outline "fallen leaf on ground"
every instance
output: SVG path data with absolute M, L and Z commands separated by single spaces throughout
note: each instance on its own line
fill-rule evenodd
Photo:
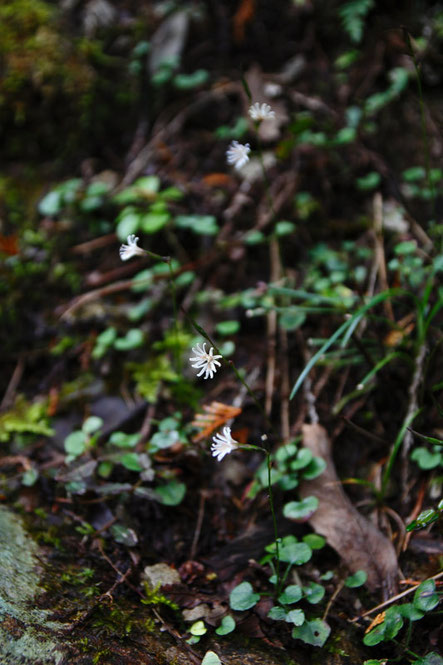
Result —
M 384 596 L 395 593 L 398 574 L 397 559 L 393 545 L 376 527 L 354 508 L 344 491 L 336 473 L 331 451 L 331 443 L 324 428 L 319 425 L 307 425 L 303 425 L 303 443 L 315 456 L 322 457 L 327 465 L 323 474 L 313 480 L 303 481 L 300 486 L 300 495 L 302 499 L 314 495 L 319 501 L 318 508 L 309 520 L 314 530 L 325 537 L 329 545 L 335 549 L 352 572 L 363 569 L 367 574 L 367 586 L 372 590 L 382 586 Z

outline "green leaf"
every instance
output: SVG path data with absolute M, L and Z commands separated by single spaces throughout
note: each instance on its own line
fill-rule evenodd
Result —
M 439 597 L 436 591 L 435 581 L 430 579 L 423 582 L 417 589 L 414 595 L 413 604 L 415 608 L 424 612 L 427 612 L 436 607 L 439 602 Z
M 114 342 L 115 349 L 122 351 L 131 350 L 139 347 L 143 345 L 144 341 L 144 335 L 141 329 L 136 328 L 128 331 L 125 337 L 119 338 Z
M 232 335 L 238 332 L 240 328 L 240 323 L 236 320 L 231 320 L 227 321 L 224 321 L 217 324 L 215 328 L 217 333 L 222 336 L 227 336 Z
M 252 230 L 245 233 L 244 238 L 245 243 L 252 246 L 255 245 L 260 244 L 264 242 L 266 238 L 262 231 L 256 230 Z
M 321 549 L 326 545 L 326 540 L 323 536 L 316 534 L 306 534 L 302 540 L 310 546 L 310 548 L 314 550 Z
M 411 454 L 411 459 L 417 463 L 419 467 L 423 470 L 429 470 L 437 467 L 441 464 L 443 460 L 443 455 L 439 452 L 430 452 L 427 448 L 423 447 L 418 447 L 413 450 Z
M 86 434 L 90 435 L 97 431 L 103 426 L 104 422 L 102 418 L 95 416 L 90 416 L 83 422 L 82 427 L 82 431 Z
M 40 214 L 46 216 L 51 217 L 55 216 L 59 214 L 63 208 L 63 201 L 60 191 L 54 190 L 45 195 L 41 200 L 38 205 L 38 210 Z
M 278 606 L 273 606 L 270 610 L 268 614 L 268 617 L 274 620 L 279 621 L 286 621 L 286 619 L 287 613 L 285 608 L 277 605 Z
M 304 623 L 305 619 L 305 615 L 302 609 L 294 609 L 287 612 L 285 622 L 292 623 L 296 626 L 300 626 Z
M 300 542 L 301 543 L 295 542 L 292 543 L 284 544 L 279 549 L 280 562 L 281 561 L 297 565 L 301 565 L 309 561 L 312 556 L 312 550 L 306 543 Z
M 308 466 L 313 459 L 313 455 L 311 451 L 307 448 L 301 448 L 297 453 L 296 458 L 290 464 L 290 470 L 298 470 Z
M 224 616 L 220 625 L 215 631 L 218 635 L 222 636 L 231 633 L 235 629 L 236 625 L 234 618 L 230 615 Z
M 322 647 L 326 641 L 330 633 L 330 628 L 327 623 L 319 619 L 315 619 L 305 622 L 301 627 L 295 627 L 292 632 L 292 637 L 295 639 L 299 639 L 308 644 L 315 646 Z
M 380 183 L 381 179 L 380 175 L 376 172 L 371 172 L 361 178 L 357 178 L 356 182 L 358 190 L 366 191 L 371 190 L 377 187 Z
M 296 225 L 292 222 L 287 221 L 283 220 L 276 223 L 275 228 L 275 234 L 279 237 L 285 236 L 293 233 L 296 229 Z
M 325 590 L 323 586 L 314 582 L 310 582 L 309 584 L 303 587 L 303 592 L 305 597 L 308 602 L 312 604 L 316 604 L 320 602 L 323 598 L 325 594 Z
M 23 485 L 29 487 L 34 485 L 39 476 L 38 470 L 33 467 L 29 469 L 22 475 L 21 481 Z
M 252 608 L 260 599 L 260 595 L 254 592 L 252 586 L 249 582 L 242 582 L 231 591 L 230 596 L 230 606 L 232 610 L 243 611 Z
M 352 588 L 356 588 L 362 586 L 366 582 L 367 578 L 367 573 L 363 570 L 357 570 L 354 574 L 347 577 L 345 581 L 345 586 Z
M 412 665 L 443 665 L 443 657 L 435 652 L 429 652 L 425 657 L 418 660 L 412 662 Z
M 115 541 L 119 543 L 123 544 L 129 547 L 135 546 L 138 542 L 138 538 L 136 532 L 132 529 L 123 525 L 119 524 L 115 524 L 111 526 L 111 532 Z
M 216 235 L 219 229 L 217 224 L 216 219 L 213 215 L 178 215 L 175 219 L 175 223 L 178 228 L 188 229 L 199 235 Z
M 403 180 L 407 182 L 414 182 L 418 180 L 424 180 L 426 176 L 426 172 L 424 168 L 420 166 L 415 166 L 407 169 L 402 173 Z
M 419 620 L 424 617 L 424 612 L 418 609 L 411 603 L 406 603 L 398 606 L 399 613 L 400 611 L 401 616 L 411 621 L 415 621 Z
M 290 585 L 284 589 L 283 593 L 281 593 L 278 599 L 280 603 L 285 604 L 292 604 L 299 601 L 302 597 L 302 588 L 298 585 Z
M 307 521 L 317 509 L 319 504 L 317 497 L 311 496 L 299 501 L 291 501 L 284 506 L 283 513 L 286 518 L 298 521 Z
M 126 242 L 129 235 L 137 233 L 140 227 L 140 215 L 134 212 L 130 212 L 120 218 L 117 224 L 116 231 L 117 236 L 122 242 Z
M 192 625 L 189 630 L 190 633 L 195 636 L 200 636 L 204 635 L 207 631 L 207 629 L 203 621 L 199 620 L 192 624 Z
M 154 490 L 154 495 L 157 500 L 164 505 L 173 506 L 180 504 L 186 493 L 186 485 L 175 480 L 171 480 L 170 482 L 162 486 L 158 487 Z
M 173 78 L 173 83 L 175 87 L 181 90 L 189 90 L 195 88 L 204 84 L 208 81 L 209 77 L 209 72 L 204 69 L 199 69 L 190 74 L 178 74 Z
M 127 469 L 133 471 L 142 471 L 143 467 L 140 463 L 138 454 L 130 452 L 120 456 L 118 459 L 121 464 Z
M 144 176 L 138 179 L 134 182 L 132 187 L 136 190 L 145 195 L 150 195 L 158 193 L 160 188 L 160 178 L 154 174 L 150 176 Z
M 139 433 L 129 434 L 123 432 L 117 431 L 118 432 L 113 432 L 109 440 L 110 443 L 118 447 L 123 448 L 133 448 L 137 443 L 140 437 Z
M 141 230 L 148 234 L 152 234 L 155 233 L 164 227 L 168 222 L 170 218 L 170 214 L 167 212 L 150 212 L 140 215 L 140 226 Z
M 207 651 L 201 663 L 201 665 L 222 665 L 220 659 L 216 653 L 212 651 Z
M 85 451 L 86 447 L 86 434 L 82 431 L 74 431 L 65 438 L 64 444 L 65 452 L 71 456 L 76 457 L 80 455 Z
M 306 319 L 306 313 L 296 309 L 297 308 L 288 308 L 280 314 L 279 319 L 279 323 L 280 327 L 286 330 L 292 331 L 297 329 L 303 325 Z

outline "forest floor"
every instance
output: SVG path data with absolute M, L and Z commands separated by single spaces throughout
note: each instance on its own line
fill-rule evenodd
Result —
M 15 663 L 256 665 L 324 663 L 442 665 L 443 641 L 441 620 L 443 479 L 442 340 L 443 272 L 442 71 L 443 14 L 430 3 L 402 14 L 389 6 L 379 11 L 374 3 L 242 2 L 225 3 L 104 3 L 98 11 L 65 8 L 62 17 L 45 2 L 21 6 L 42 43 L 26 42 L 20 63 L 0 29 L 0 53 L 12 80 L 15 68 L 35 86 L 31 96 L 19 77 L 0 90 L 14 112 L 0 103 L 0 117 L 6 129 L 5 165 L 0 182 L 0 340 L 0 662 Z M 61 44 L 77 44 L 85 40 L 69 61 L 57 51 Z M 269 117 L 251 118 L 252 103 L 269 104 Z M 133 234 L 139 241 L 131 259 L 120 253 Z M 204 354 L 213 348 L 219 364 Z M 234 146 L 234 164 L 225 155 Z

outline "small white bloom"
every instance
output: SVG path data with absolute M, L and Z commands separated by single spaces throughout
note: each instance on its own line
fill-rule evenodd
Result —
M 196 375 L 198 377 L 205 373 L 204 379 L 210 378 L 212 379 L 217 370 L 217 366 L 221 366 L 221 363 L 217 360 L 223 356 L 213 354 L 214 348 L 210 347 L 209 353 L 205 350 L 206 343 L 203 343 L 203 345 L 197 344 L 197 346 L 192 348 L 195 357 L 189 358 L 192 367 L 202 370 Z
M 226 153 L 228 163 L 234 165 L 235 168 L 238 169 L 242 168 L 249 160 L 249 156 L 250 148 L 249 144 L 241 144 L 237 141 L 233 140 L 230 145 Z
M 128 236 L 127 241 L 128 244 L 122 244 L 119 250 L 121 260 L 125 261 L 136 255 L 145 255 L 145 251 L 137 246 L 139 238 L 132 234 Z
M 212 456 L 216 457 L 219 462 L 222 461 L 223 457 L 231 452 L 239 446 L 238 442 L 233 439 L 231 435 L 231 428 L 227 427 L 223 427 L 223 434 L 217 433 L 213 438 L 213 443 L 211 447 Z
M 275 118 L 275 112 L 271 108 L 270 104 L 255 102 L 249 109 L 249 114 L 251 118 L 255 121 L 262 121 L 271 118 Z

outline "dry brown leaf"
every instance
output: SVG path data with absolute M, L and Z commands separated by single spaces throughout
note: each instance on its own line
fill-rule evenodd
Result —
M 314 530 L 325 537 L 329 545 L 335 549 L 351 571 L 364 570 L 367 574 L 367 585 L 371 590 L 381 586 L 386 597 L 395 593 L 398 575 L 397 557 L 392 543 L 376 527 L 354 508 L 344 491 L 336 473 L 331 451 L 331 443 L 324 428 L 319 425 L 307 425 L 303 425 L 303 444 L 315 455 L 323 458 L 327 465 L 325 471 L 317 479 L 301 482 L 300 494 L 303 499 L 314 494 L 319 501 L 319 507 L 309 520 Z
M 243 411 L 239 408 L 224 404 L 220 402 L 214 401 L 207 405 L 203 405 L 204 413 L 197 413 L 194 418 L 191 424 L 201 431 L 193 437 L 193 442 L 198 442 L 208 437 L 217 429 L 231 419 L 239 415 Z
M 413 320 L 415 315 L 414 313 L 410 313 L 397 322 L 397 328 L 390 331 L 384 338 L 383 342 L 386 346 L 391 347 L 397 346 L 403 339 L 411 333 L 415 326 L 415 322 Z
M 253 19 L 255 12 L 255 0 L 240 0 L 237 10 L 233 18 L 233 28 L 235 41 L 238 43 L 242 43 L 245 38 L 245 26 Z

